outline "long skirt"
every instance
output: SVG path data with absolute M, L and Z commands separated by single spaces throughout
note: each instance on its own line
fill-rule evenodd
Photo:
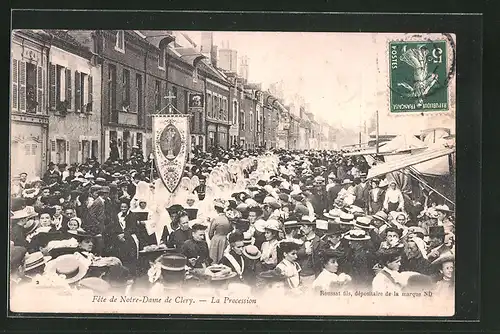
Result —
M 216 233 L 210 241 L 209 255 L 210 257 L 214 262 L 215 263 L 219 263 L 219 262 L 222 258 L 224 254 L 224 252 L 228 244 L 228 241 L 226 235 L 217 235 Z

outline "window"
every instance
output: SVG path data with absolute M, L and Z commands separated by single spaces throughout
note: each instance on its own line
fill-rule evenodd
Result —
M 87 93 L 88 85 L 88 81 L 89 77 L 87 74 L 76 71 L 75 74 L 75 107 L 76 111 L 86 111 L 87 107 L 88 97 L 88 91 Z
M 165 62 L 166 64 L 166 50 L 165 48 L 161 48 L 159 54 L 158 62 L 158 66 L 159 68 L 164 70 L 166 67 Z
M 209 146 L 214 146 L 215 144 L 215 132 L 211 131 L 209 133 Z
M 142 133 L 138 132 L 136 136 L 136 144 L 142 151 L 142 143 L 143 139 L 142 137 Z
M 65 163 L 66 161 L 66 140 L 57 139 L 56 142 L 56 150 L 57 148 L 56 155 L 56 164 Z
M 122 86 L 123 84 L 122 97 L 122 109 L 125 111 L 129 111 L 130 107 L 130 71 L 127 69 L 123 69 L 123 76 L 122 81 L 123 79 Z
M 240 109 L 240 113 L 239 111 L 240 117 L 239 116 L 240 125 L 240 130 L 245 130 L 245 119 L 244 110 Z
M 86 162 L 91 156 L 91 149 L 90 142 L 87 140 L 82 140 L 81 144 L 82 146 L 82 162 Z
M 159 80 L 156 80 L 155 83 L 155 93 L 154 91 L 155 97 L 155 111 L 158 112 L 161 108 L 161 84 Z
M 142 75 L 138 74 L 136 74 L 136 95 L 137 107 L 137 111 L 138 113 L 142 113 L 143 107 L 143 86 Z
M 94 158 L 94 159 L 99 157 L 99 153 L 98 148 L 99 150 L 98 144 L 98 140 L 92 140 L 92 158 Z
M 111 111 L 113 111 L 117 109 L 116 103 L 117 87 L 117 76 L 116 67 L 113 65 L 109 65 L 108 84 L 109 100 L 109 104 L 108 104 Z
M 212 95 L 209 93 L 207 93 L 205 98 L 207 107 L 207 117 L 211 118 L 212 116 Z
M 238 105 L 237 101 L 234 101 L 233 104 L 233 124 L 237 124 L 238 111 L 237 108 L 238 110 Z
M 253 111 L 250 111 L 250 125 L 249 127 L 250 131 L 253 131 L 254 118 Z
M 116 50 L 123 53 L 125 52 L 124 37 L 124 32 L 123 30 L 119 30 L 116 34 L 116 39 L 115 50 Z
M 36 113 L 37 109 L 37 83 L 36 79 L 37 67 L 30 63 L 26 63 L 26 111 L 29 113 Z

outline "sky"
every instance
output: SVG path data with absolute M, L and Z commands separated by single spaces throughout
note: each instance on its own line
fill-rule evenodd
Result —
M 214 32 L 214 44 L 220 48 L 228 44 L 229 48 L 237 50 L 238 57 L 247 56 L 249 65 L 249 82 L 262 83 L 263 89 L 267 89 L 273 82 L 283 81 L 285 89 L 285 100 L 296 94 L 303 96 L 312 113 L 331 124 L 357 130 L 379 106 L 379 96 L 387 84 L 380 82 L 380 74 L 377 78 L 376 58 L 385 55 L 385 43 L 376 43 L 374 34 L 366 33 L 260 32 Z M 201 32 L 190 31 L 186 32 L 193 41 L 199 45 L 201 41 Z

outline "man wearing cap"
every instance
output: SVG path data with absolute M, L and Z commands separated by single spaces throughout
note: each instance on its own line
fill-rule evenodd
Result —
M 355 200 L 353 204 L 364 209 L 368 208 L 367 207 L 368 200 L 369 196 L 369 188 L 366 181 L 366 175 L 361 173 L 360 177 L 355 179 L 355 183 L 356 185 L 354 191 L 355 196 Z
M 445 244 L 445 232 L 443 226 L 435 226 L 429 228 L 429 243 L 428 260 L 432 262 L 444 253 L 451 252 L 451 248 Z
M 44 173 L 43 180 L 45 184 L 50 185 L 55 183 L 59 183 L 61 179 L 61 175 L 59 171 L 56 170 L 56 165 L 52 162 L 50 162 L 48 166 L 49 169 Z
M 322 264 L 319 255 L 321 251 L 327 248 L 327 244 L 316 235 L 315 230 L 316 223 L 314 217 L 302 217 L 301 222 L 301 230 L 304 237 L 304 242 L 297 253 L 297 259 L 302 269 L 300 273 L 301 279 L 305 286 L 311 286 L 315 278 L 322 270 Z
M 188 266 L 199 269 L 208 266 L 213 262 L 209 255 L 209 249 L 206 241 L 205 240 L 205 231 L 207 227 L 201 224 L 195 224 L 191 227 L 192 233 L 192 237 L 185 241 L 181 248 L 180 252 L 187 257 L 188 261 Z

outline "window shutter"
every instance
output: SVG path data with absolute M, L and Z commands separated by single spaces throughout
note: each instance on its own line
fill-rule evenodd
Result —
M 93 101 L 93 83 L 92 76 L 89 75 L 88 78 L 88 103 L 89 107 L 88 107 L 87 111 L 90 112 L 92 111 Z
M 43 69 L 41 66 L 37 66 L 37 101 L 38 105 L 37 108 L 38 112 L 42 112 L 43 110 L 43 76 L 42 78 L 43 73 Z
M 66 100 L 68 104 L 68 109 L 72 109 L 72 90 L 71 71 L 70 69 L 66 69 L 65 78 L 66 96 Z
M 22 111 L 26 111 L 26 62 L 20 62 L 19 83 L 20 87 L 19 94 L 19 109 Z
M 56 106 L 56 67 L 54 64 L 50 63 L 49 70 L 49 103 L 50 109 L 55 110 Z
M 18 92 L 19 94 L 18 87 L 18 67 L 19 61 L 16 59 L 12 59 L 12 72 L 11 76 L 12 80 L 12 108 L 17 110 L 18 108 Z
M 81 87 L 80 78 L 81 80 L 80 73 L 77 71 L 75 71 L 75 110 L 76 112 L 80 112 L 81 110 Z
M 51 149 L 54 153 L 56 150 L 56 144 L 55 140 L 51 140 Z

